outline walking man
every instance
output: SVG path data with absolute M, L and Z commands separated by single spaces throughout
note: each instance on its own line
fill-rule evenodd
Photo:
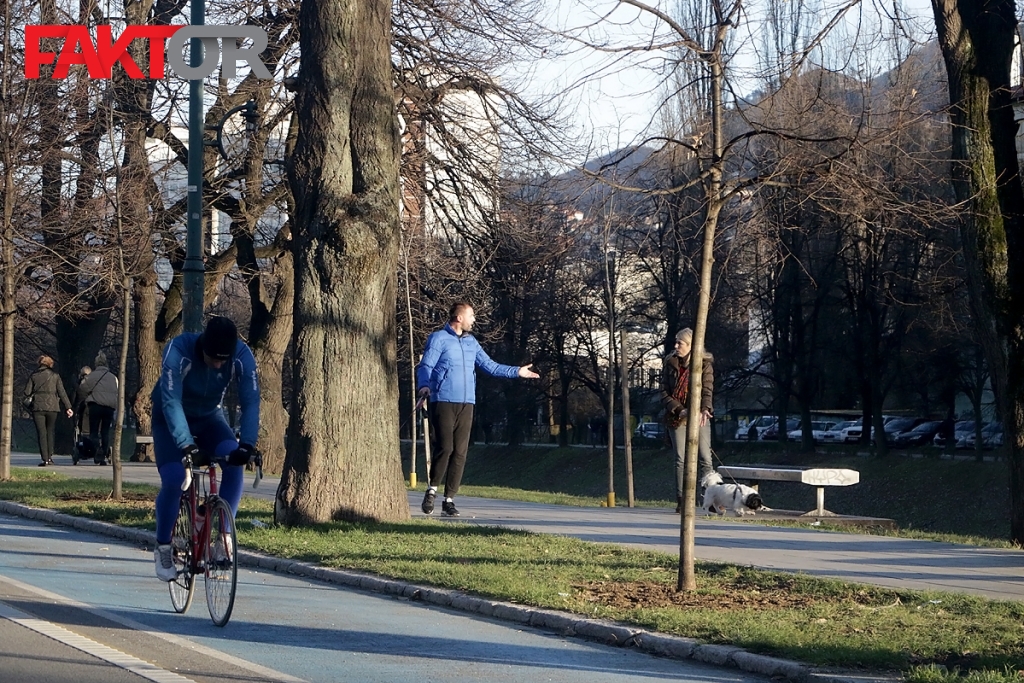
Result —
M 475 318 L 472 306 L 464 302 L 457 302 L 450 308 L 449 321 L 443 329 L 434 332 L 428 338 L 422 359 L 416 370 L 418 393 L 421 401 L 428 398 L 433 436 L 433 456 L 427 492 L 420 508 L 426 514 L 432 514 L 438 485 L 443 479 L 445 484 L 442 514 L 454 517 L 460 515 L 454 504 L 454 497 L 458 492 L 467 454 L 475 401 L 475 379 L 477 366 L 490 375 L 501 377 L 538 379 L 539 375 L 527 365 L 518 367 L 498 364 L 489 357 L 471 334 Z

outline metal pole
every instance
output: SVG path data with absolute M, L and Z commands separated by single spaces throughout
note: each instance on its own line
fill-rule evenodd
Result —
M 622 409 L 624 428 L 624 444 L 626 460 L 627 492 L 627 506 L 633 508 L 635 503 L 634 493 L 633 470 L 631 439 L 631 421 L 629 388 L 626 343 L 626 329 L 620 326 L 620 345 L 621 349 L 619 358 L 620 364 L 620 373 L 622 380 L 622 397 L 623 405 Z
M 190 84 L 189 105 L 189 129 L 186 257 L 183 267 L 183 324 L 185 332 L 201 332 L 204 309 L 204 287 L 203 200 L 204 109 L 202 80 L 191 80 Z M 205 25 L 205 0 L 191 0 L 191 24 L 195 26 Z M 193 38 L 190 45 L 190 66 L 197 67 L 203 63 L 203 48 L 201 39 Z
M 615 384 L 615 348 L 614 289 L 612 283 L 609 262 L 609 254 L 606 246 L 605 257 L 605 277 L 608 302 L 608 348 L 607 393 L 608 416 L 607 435 L 608 477 L 607 507 L 615 507 L 614 474 L 614 406 Z M 607 246 L 607 229 L 606 231 L 606 244 Z

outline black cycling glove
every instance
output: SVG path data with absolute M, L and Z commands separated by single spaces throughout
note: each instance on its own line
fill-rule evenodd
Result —
M 236 449 L 229 454 L 227 460 L 227 464 L 234 466 L 245 466 L 250 462 L 255 453 L 255 447 L 251 445 L 242 443 Z

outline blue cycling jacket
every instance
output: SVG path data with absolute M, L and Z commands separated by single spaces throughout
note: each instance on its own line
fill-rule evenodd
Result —
M 178 448 L 182 449 L 194 443 L 189 425 L 189 418 L 205 418 L 222 411 L 222 399 L 232 379 L 236 379 L 241 410 L 240 427 L 240 442 L 256 446 L 258 436 L 260 397 L 255 358 L 249 348 L 242 340 L 238 341 L 232 359 L 217 369 L 207 366 L 197 345 L 199 334 L 185 333 L 176 337 L 165 347 L 160 378 L 151 395 L 154 416 L 162 414 Z
M 428 338 L 422 359 L 416 368 L 417 388 L 429 387 L 431 401 L 475 404 L 475 369 L 478 365 L 483 371 L 493 376 L 512 378 L 518 377 L 519 367 L 499 364 L 492 360 L 483 350 L 476 338 L 466 332 L 459 336 L 448 324 L 442 329 L 434 332 Z

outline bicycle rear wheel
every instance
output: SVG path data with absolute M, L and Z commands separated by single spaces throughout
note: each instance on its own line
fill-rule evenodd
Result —
M 192 541 L 193 517 L 190 503 L 187 493 L 181 497 L 178 518 L 172 536 L 173 562 L 177 572 L 176 579 L 168 583 L 172 604 L 176 612 L 183 613 L 188 610 L 193 600 L 195 588 L 195 577 L 193 573 Z
M 209 612 L 214 624 L 218 626 L 226 625 L 232 612 L 237 582 L 237 564 L 236 560 L 237 542 L 233 517 L 230 507 L 222 498 L 212 498 L 207 501 L 207 524 L 209 524 L 209 541 L 204 549 L 205 569 L 205 583 Z

